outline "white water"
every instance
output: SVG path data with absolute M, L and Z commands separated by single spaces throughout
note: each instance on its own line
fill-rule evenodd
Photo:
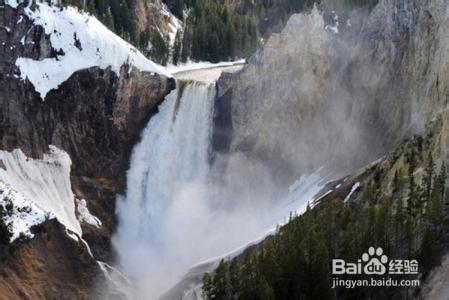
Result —
M 187 82 L 180 96 L 178 90 L 172 92 L 161 105 L 158 112 L 151 120 L 143 132 L 141 141 L 135 148 L 132 155 L 130 168 L 127 175 L 127 188 L 126 199 L 119 201 L 117 209 L 120 223 L 116 240 L 116 246 L 120 255 L 121 263 L 126 274 L 135 279 L 151 277 L 153 287 L 148 292 L 155 293 L 164 288 L 166 278 L 162 275 L 157 274 L 154 279 L 148 270 L 162 274 L 170 271 L 160 269 L 165 267 L 161 262 L 166 260 L 164 249 L 168 247 L 170 233 L 165 233 L 163 229 L 164 219 L 173 205 L 176 192 L 182 189 L 184 185 L 199 182 L 204 182 L 208 169 L 208 156 L 215 88 L 214 84 L 201 82 Z
M 185 86 L 178 80 L 178 91 L 173 91 L 161 105 L 143 132 L 141 142 L 134 148 L 128 173 L 126 196 L 118 201 L 117 210 L 119 221 L 118 231 L 113 241 L 120 258 L 120 269 L 134 283 L 135 298 L 155 299 L 182 280 L 184 275 L 192 266 L 215 257 L 238 254 L 247 242 L 258 240 L 271 233 L 273 228 L 291 212 L 300 209 L 319 191 L 321 176 L 317 173 L 305 178 L 291 189 L 289 196 L 278 202 L 274 201 L 277 192 L 269 171 L 260 163 L 255 162 L 240 152 L 226 157 L 227 169 L 223 174 L 209 167 L 209 157 L 215 90 L 215 80 L 220 72 L 210 69 L 197 71 L 193 74 L 184 72 L 179 76 L 185 80 Z M 196 280 L 174 290 L 176 300 Z

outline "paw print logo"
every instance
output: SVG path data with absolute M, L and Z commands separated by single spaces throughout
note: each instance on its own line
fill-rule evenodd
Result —
M 379 247 L 376 250 L 373 246 L 368 249 L 368 253 L 364 253 L 362 256 L 362 260 L 365 264 L 364 269 L 363 269 L 365 274 L 370 275 L 382 275 L 386 273 L 386 269 L 385 265 L 388 261 L 388 257 L 385 255 L 383 255 L 383 249 Z

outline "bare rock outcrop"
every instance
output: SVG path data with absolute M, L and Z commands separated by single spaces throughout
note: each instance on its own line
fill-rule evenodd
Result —
M 406 135 L 423 129 L 427 121 L 447 108 L 449 91 L 448 80 L 448 4 L 443 0 L 421 1 L 406 1 L 382 0 L 370 11 L 358 10 L 333 13 L 315 8 L 307 15 L 293 15 L 282 32 L 271 36 L 264 46 L 249 59 L 249 64 L 238 74 L 223 74 L 218 83 L 217 113 L 214 143 L 218 150 L 240 151 L 269 165 L 273 171 L 274 177 L 286 182 L 302 173 L 316 169 L 324 162 L 332 169 L 344 174 L 382 155 Z M 218 143 L 224 138 L 228 140 L 228 144 Z
M 93 291 L 97 280 L 101 279 L 102 274 L 94 258 L 90 256 L 85 246 L 66 235 L 64 226 L 55 220 L 51 220 L 40 226 L 34 238 L 14 251 L 9 250 L 5 253 L 0 253 L 0 294 L 2 299 L 89 299 L 94 296 Z

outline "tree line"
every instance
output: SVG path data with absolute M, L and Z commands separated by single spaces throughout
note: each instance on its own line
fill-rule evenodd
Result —
M 69 0 L 61 0 L 62 6 L 71 5 L 87 11 L 95 16 L 111 30 L 135 46 L 151 59 L 161 64 L 165 65 L 169 62 L 176 64 L 187 60 L 216 62 L 221 61 L 227 61 L 245 57 L 252 53 L 260 43 L 262 38 L 266 38 L 274 31 L 281 31 L 289 17 L 294 13 L 302 12 L 311 8 L 316 2 L 320 4 L 321 0 L 240 0 L 236 1 L 224 0 L 163 0 L 173 14 L 185 23 L 183 29 L 177 32 L 172 50 L 169 44 L 168 35 L 156 29 L 146 28 L 142 32 L 138 32 L 135 22 L 134 7 L 136 1 L 130 0 Z M 349 7 L 373 5 L 379 0 L 341 0 Z
M 334 299 L 338 297 L 348 298 L 403 299 L 411 292 L 405 288 L 381 288 L 357 287 L 353 289 L 331 288 L 331 259 L 339 258 L 354 262 L 371 246 L 382 247 L 385 253 L 391 258 L 418 260 L 420 273 L 424 275 L 435 265 L 448 241 L 449 226 L 448 222 L 449 198 L 445 193 L 445 184 L 447 177 L 447 171 L 444 162 L 438 169 L 434 161 L 429 140 L 417 136 L 390 156 L 387 162 L 374 166 L 361 177 L 362 187 L 350 201 L 343 203 L 342 199 L 345 195 L 330 196 L 300 216 L 291 216 L 288 224 L 278 229 L 278 233 L 274 236 L 267 238 L 259 247 L 229 261 L 222 260 L 215 272 L 203 276 L 203 295 L 205 299 Z M 397 168 L 392 179 L 389 172 L 393 168 Z M 399 160 L 405 161 L 402 167 L 397 167 Z

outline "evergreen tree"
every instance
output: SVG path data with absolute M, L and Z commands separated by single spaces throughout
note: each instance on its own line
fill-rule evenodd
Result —
M 10 212 L 12 209 L 5 208 L 4 206 L 0 205 L 0 244 L 7 245 L 10 243 L 10 240 L 12 236 L 11 227 L 10 229 L 11 225 L 7 223 L 6 224 L 5 217 L 8 213 L 8 209 Z
M 237 299 L 239 298 L 240 284 L 240 277 L 241 277 L 239 264 L 236 259 L 233 259 L 230 265 L 229 270 L 229 280 L 231 291 L 231 293 L 232 297 Z
M 258 299 L 269 300 L 274 300 L 275 298 L 274 290 L 273 289 L 263 275 L 259 280 L 257 286 L 257 295 Z
M 174 44 L 173 49 L 172 61 L 174 65 L 177 65 L 180 60 L 182 60 L 181 53 L 182 41 L 181 39 L 182 35 L 182 31 L 180 30 L 178 30 L 176 34 L 175 40 Z
M 89 13 L 94 14 L 95 14 L 95 1 L 93 0 L 89 0 L 88 3 L 88 8 L 87 8 Z
M 166 41 L 160 33 L 156 32 L 152 37 L 151 39 L 151 43 L 152 47 L 150 51 L 151 57 L 152 59 L 161 64 L 164 65 L 167 63 L 169 50 L 167 41 Z
M 212 299 L 213 297 L 213 287 L 212 278 L 210 274 L 209 273 L 205 273 L 203 276 L 202 281 L 203 284 L 202 289 L 202 294 L 203 298 L 208 299 Z
M 229 289 L 228 282 L 228 266 L 226 262 L 222 259 L 219 264 L 219 265 L 215 271 L 212 282 L 212 292 L 213 298 L 218 299 L 228 299 L 227 297 Z
M 424 178 L 425 186 L 425 198 L 427 199 L 430 197 L 432 185 L 433 185 L 433 177 L 434 173 L 435 165 L 432 154 L 433 153 L 429 152 L 428 157 L 426 169 L 426 174 Z
M 411 221 L 416 215 L 416 211 L 418 207 L 419 198 L 418 187 L 415 181 L 414 174 L 416 167 L 415 153 L 414 149 L 412 149 L 409 160 L 408 179 L 409 177 L 409 192 L 408 196 L 407 209 L 409 216 L 409 221 Z

